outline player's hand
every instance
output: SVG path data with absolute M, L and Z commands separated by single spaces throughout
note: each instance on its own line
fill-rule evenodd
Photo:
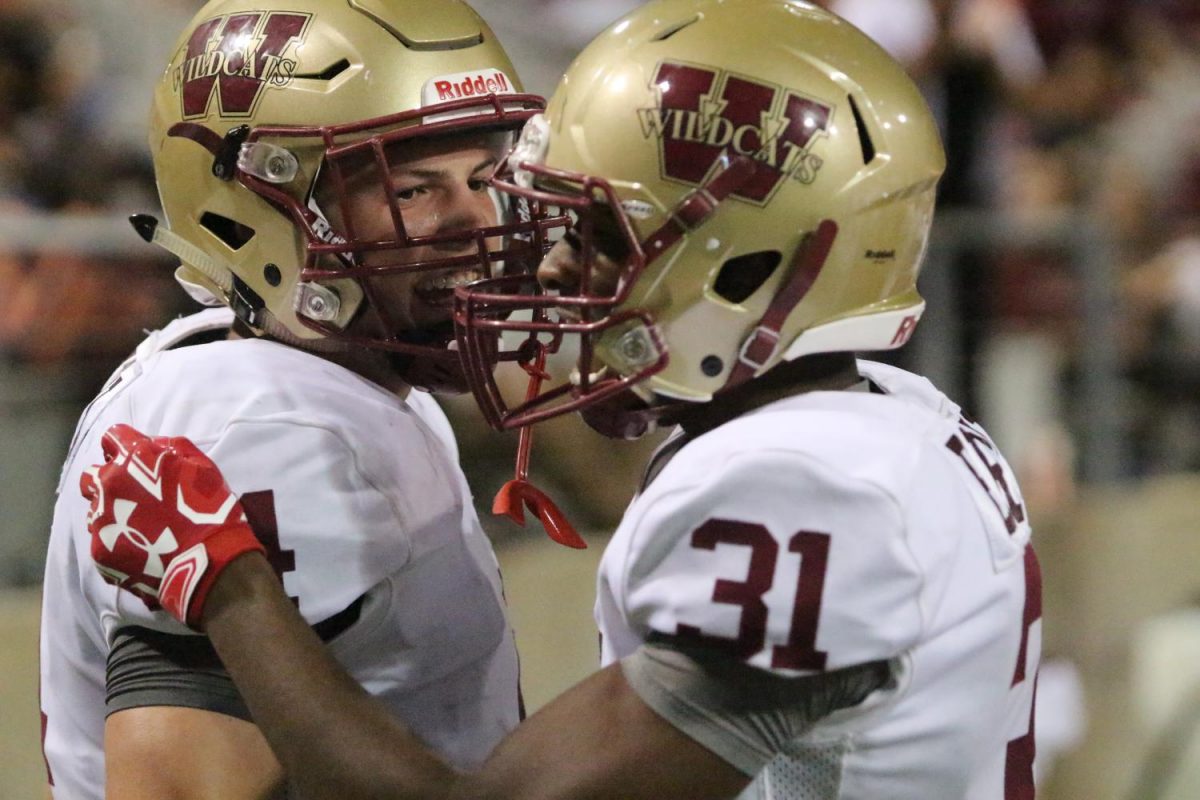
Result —
M 87 525 L 92 538 L 91 554 L 104 579 L 139 596 L 150 609 L 162 608 L 189 626 L 198 629 L 206 597 L 220 572 L 235 558 L 250 551 L 266 552 L 253 534 L 238 498 L 231 492 L 217 466 L 184 437 L 147 437 L 128 425 L 115 425 L 105 433 L 101 443 L 106 463 L 89 467 L 80 478 L 80 491 L 91 502 Z

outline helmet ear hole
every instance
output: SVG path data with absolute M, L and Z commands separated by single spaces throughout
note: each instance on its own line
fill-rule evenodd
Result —
M 659 42 L 667 40 L 681 31 L 697 22 L 701 19 L 701 15 L 697 14 L 689 18 L 675 23 L 671 25 L 653 37 L 652 41 Z
M 256 234 L 255 230 L 236 221 L 206 210 L 202 215 L 199 222 L 202 227 L 220 240 L 233 251 L 239 250 L 252 240 Z
M 860 143 L 864 166 L 874 160 L 877 152 L 858 105 L 853 96 L 848 96 L 848 100 L 853 114 Z
M 783 258 L 780 252 L 772 250 L 747 254 L 728 260 L 723 264 L 713 285 L 713 291 L 722 298 L 731 303 L 742 303 L 759 289 L 771 277 Z
M 349 59 L 344 58 L 337 61 L 322 71 L 314 74 L 299 74 L 292 76 L 297 79 L 304 79 L 322 81 L 326 82 L 331 81 L 339 75 L 349 69 L 351 66 Z

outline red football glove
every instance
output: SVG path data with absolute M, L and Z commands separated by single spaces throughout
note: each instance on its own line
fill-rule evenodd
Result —
M 87 525 L 92 537 L 92 556 L 105 580 L 138 595 L 150 609 L 160 608 L 198 630 L 204 602 L 219 573 L 235 558 L 250 551 L 266 552 L 249 527 L 239 499 L 231 492 L 218 468 L 185 437 L 147 437 L 128 425 L 115 425 L 104 434 L 102 445 L 106 464 L 89 467 L 80 478 L 80 490 L 91 502 Z

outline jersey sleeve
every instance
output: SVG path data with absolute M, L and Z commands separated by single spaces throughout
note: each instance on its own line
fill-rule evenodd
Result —
M 796 678 L 783 678 L 737 662 L 712 657 L 703 651 L 688 653 L 662 641 L 651 641 L 620 661 L 625 679 L 643 701 L 671 724 L 751 777 L 758 773 L 766 763 L 828 714 L 860 704 L 870 693 L 888 686 L 893 677 L 888 662 L 874 662 L 840 670 Z
M 427 506 L 415 501 L 413 492 L 428 491 L 415 469 L 411 491 L 394 490 L 407 477 L 386 466 L 391 462 L 331 426 L 285 418 L 269 420 L 233 421 L 214 440 L 194 442 L 218 465 L 228 484 L 238 494 L 253 529 L 285 589 L 307 621 L 314 625 L 337 615 L 381 581 L 402 569 L 412 554 L 412 532 L 429 522 L 420 516 Z M 98 592 L 113 599 L 113 605 L 101 614 L 110 645 L 117 631 L 130 625 L 170 633 L 187 634 L 187 630 L 162 611 L 149 611 L 140 601 L 100 582 L 90 569 L 88 578 L 99 585 Z
M 723 462 L 665 474 L 631 507 L 633 530 L 619 564 L 606 564 L 604 580 L 617 581 L 625 618 L 643 640 L 666 636 L 684 645 L 718 651 L 758 668 L 786 676 L 811 674 L 892 658 L 914 645 L 921 633 L 921 573 L 908 548 L 901 509 L 889 492 L 867 480 L 846 476 L 810 455 L 792 451 L 758 452 L 729 455 Z
M 412 491 L 400 490 L 407 477 L 390 468 L 393 460 L 378 454 L 379 445 L 353 440 L 345 430 L 309 422 L 286 421 L 276 422 L 249 421 L 232 423 L 207 453 L 220 467 L 231 487 L 239 494 L 254 532 L 266 547 L 270 561 L 309 624 L 318 623 L 342 611 L 380 581 L 400 570 L 412 555 L 412 533 L 425 523 L 419 517 L 426 507 L 417 502 Z M 421 490 L 420 481 L 414 474 L 412 490 Z M 423 459 L 423 453 L 413 453 L 414 459 Z

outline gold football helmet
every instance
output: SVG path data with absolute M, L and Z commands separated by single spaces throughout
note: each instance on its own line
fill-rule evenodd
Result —
M 646 403 L 701 402 L 788 359 L 821 352 L 889 349 L 906 343 L 925 306 L 915 286 L 933 215 L 935 187 L 944 167 L 944 154 L 933 118 L 916 86 L 895 61 L 862 33 L 830 12 L 798 0 L 655 0 L 615 22 L 582 52 L 565 75 L 543 114 L 531 119 L 509 160 L 514 178 L 496 185 L 515 196 L 560 205 L 578 216 L 572 234 L 584 265 L 576 288 L 546 292 L 529 277 L 507 276 L 457 290 L 455 321 L 477 399 L 493 426 L 520 426 L 633 391 Z M 497 332 L 518 331 L 526 340 L 516 357 L 529 365 L 540 349 L 555 348 L 564 335 L 578 336 L 580 357 L 570 380 L 509 407 L 492 377 L 494 363 L 513 354 L 499 351 Z M 603 273 L 601 253 L 621 266 L 615 274 Z
M 178 276 L 194 295 L 228 304 L 253 331 L 314 349 L 334 349 L 348 342 L 456 362 L 448 310 L 454 281 L 496 273 L 498 265 L 531 258 L 541 243 L 541 230 L 527 212 L 520 220 L 509 207 L 511 199 L 497 195 L 497 225 L 409 236 L 389 166 L 411 141 L 473 132 L 508 131 L 512 137 L 529 117 L 545 106 L 541 98 L 523 93 L 511 63 L 488 26 L 462 0 L 215 0 L 205 5 L 183 33 L 154 97 L 150 142 L 166 227 L 147 217 L 134 218 L 141 234 L 173 251 L 183 261 Z M 377 298 L 381 279 L 436 270 L 447 311 L 443 331 L 408 331 Z M 347 207 L 347 183 L 361 179 L 365 170 L 377 187 L 380 207 L 390 210 L 389 236 L 359 236 Z M 351 324 L 367 306 L 374 307 L 387 331 L 370 337 L 359 334 Z M 416 247 L 436 256 L 413 261 Z

